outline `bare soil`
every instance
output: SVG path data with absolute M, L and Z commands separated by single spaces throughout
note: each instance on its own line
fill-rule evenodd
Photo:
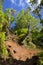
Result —
M 10 53 L 13 58 L 14 59 L 24 61 L 26 61 L 27 58 L 30 59 L 34 56 L 36 56 L 39 52 L 40 54 L 40 50 L 38 49 L 28 49 L 19 45 L 18 43 L 11 41 L 13 40 L 7 40 L 9 41 L 5 41 L 7 42 L 5 43 L 7 48 L 10 52 Z

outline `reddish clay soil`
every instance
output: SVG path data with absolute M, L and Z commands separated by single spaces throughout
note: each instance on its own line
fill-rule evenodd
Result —
M 10 53 L 13 58 L 14 59 L 24 61 L 26 61 L 27 58 L 30 59 L 34 56 L 36 56 L 40 51 L 37 49 L 28 49 L 19 45 L 19 44 L 12 41 L 13 40 L 7 40 L 9 41 L 5 41 L 7 42 L 5 43 L 7 47 L 7 48 L 10 52 Z

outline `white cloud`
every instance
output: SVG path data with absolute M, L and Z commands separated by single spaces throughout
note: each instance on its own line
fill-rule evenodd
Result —
M 19 6 L 21 6 L 23 2 L 23 0 L 20 0 L 19 2 Z
M 17 0 L 11 0 L 11 3 L 16 5 L 19 6 L 24 6 L 25 5 L 24 0 L 18 0 L 18 4 L 17 1 Z
M 18 0 L 19 3 L 17 3 L 17 0 L 11 0 L 11 3 L 16 5 L 19 6 L 25 7 L 26 4 L 24 3 L 28 3 L 27 4 L 31 1 L 29 0 Z
M 29 0 L 25 0 L 27 4 L 31 1 Z
M 12 5 L 16 5 L 17 7 L 21 7 L 22 9 L 25 8 L 25 4 L 26 5 L 24 1 L 26 0 L 10 0 L 12 4 Z
M 14 4 L 16 2 L 13 0 L 10 1 Z
M 22 0 L 19 1 L 19 6 L 21 6 L 25 5 L 24 1 Z
M 37 0 L 37 3 L 40 4 L 41 2 L 41 0 Z
M 19 7 L 22 6 L 20 7 L 25 8 L 26 2 L 27 4 L 31 9 L 32 11 L 36 9 L 39 5 L 41 2 L 41 0 L 36 0 L 36 3 L 33 5 L 34 4 L 30 3 L 30 0 L 10 0 L 12 3 L 13 4 Z M 18 2 L 18 3 L 17 4 L 17 2 Z

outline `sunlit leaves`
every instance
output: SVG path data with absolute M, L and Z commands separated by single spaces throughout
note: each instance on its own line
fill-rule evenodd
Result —
M 6 59 L 7 55 L 8 57 L 8 52 L 5 45 L 5 38 L 6 40 L 5 36 L 5 32 L 0 32 L 0 56 L 5 59 Z
M 5 13 L 3 11 L 1 5 L 0 7 L 0 56 L 5 59 L 8 55 L 8 52 L 6 48 L 5 43 L 6 36 L 5 35 L 6 31 L 5 31 L 8 24 L 8 22 L 6 18 L 5 17 Z M 4 25 L 5 27 L 3 30 Z
M 27 34 L 28 33 L 29 35 L 29 30 L 31 30 L 32 31 L 38 29 L 38 26 L 40 22 L 40 19 L 35 19 L 35 17 L 34 17 L 30 14 L 29 10 L 24 11 L 23 9 L 20 13 L 18 13 L 16 20 L 16 26 L 17 24 L 16 32 L 18 35 L 22 37 L 23 36 Z M 25 31 L 26 28 L 27 31 Z M 23 33 L 21 33 L 22 30 Z M 28 28 L 29 26 L 29 29 Z M 25 32 L 27 33 L 24 33 Z M 31 33 L 31 32 L 30 31 L 30 33 Z
M 5 14 L 5 18 L 6 18 L 9 24 L 10 21 L 10 25 L 13 21 L 14 23 L 15 17 L 14 19 L 14 14 L 16 11 L 12 9 L 8 9 L 7 7 Z
M 3 26 L 4 25 L 0 24 L 0 33 L 2 30 Z

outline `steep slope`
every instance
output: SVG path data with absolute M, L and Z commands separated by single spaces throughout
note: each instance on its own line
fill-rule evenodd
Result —
M 26 61 L 27 58 L 30 59 L 34 56 L 38 55 L 36 54 L 40 52 L 38 49 L 26 49 L 26 48 L 21 46 L 17 43 L 11 40 L 10 40 L 6 41 L 5 45 L 6 43 L 7 48 L 10 52 L 12 57 L 15 59 L 19 60 Z

